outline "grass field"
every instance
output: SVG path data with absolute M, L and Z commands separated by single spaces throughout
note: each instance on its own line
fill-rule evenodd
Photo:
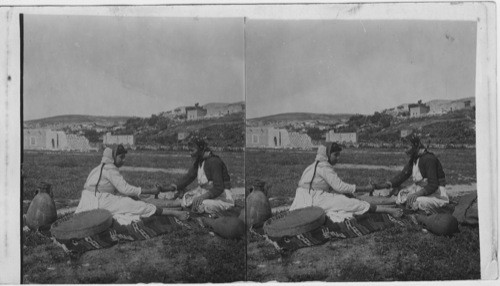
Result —
M 52 189 L 56 199 L 79 199 L 85 182 L 90 171 L 101 163 L 102 153 L 88 153 L 34 152 L 24 152 L 23 157 L 23 199 L 32 200 L 36 184 L 41 181 L 46 181 L 52 184 Z M 160 153 L 148 152 L 138 152 L 130 151 L 126 157 L 125 166 L 157 168 L 163 169 L 176 168 L 187 169 L 192 165 L 192 160 L 187 152 L 183 153 L 164 152 Z M 183 174 L 168 174 L 161 172 L 132 172 L 124 171 L 122 174 L 129 184 L 146 188 L 153 188 L 156 183 L 169 183 L 179 178 Z M 243 160 L 244 154 L 240 152 L 215 153 L 222 158 L 226 164 L 234 187 L 244 187 Z
M 258 236 L 250 234 L 247 249 L 247 279 L 255 281 L 278 281 L 285 282 L 308 281 L 403 281 L 480 279 L 479 234 L 477 227 L 460 226 L 460 232 L 451 238 L 435 236 L 416 227 L 396 227 L 353 239 L 330 241 L 323 245 L 300 249 L 292 253 L 285 254 L 277 252 L 273 246 Z M 302 152 L 262 150 L 246 150 L 245 173 L 247 181 L 258 179 L 265 180 L 270 187 L 268 197 L 277 198 L 270 203 L 274 206 L 290 203 L 295 194 L 296 186 L 305 167 L 314 162 L 315 152 Z M 437 150 L 435 153 L 442 162 L 449 184 L 470 184 L 476 182 L 475 150 Z M 391 166 L 403 166 L 407 160 L 402 150 L 366 149 L 346 149 L 341 153 L 340 164 Z M 359 169 L 336 169 L 340 178 L 349 183 L 366 184 L 371 180 L 386 180 L 398 172 L 382 169 L 368 169 L 360 167 Z
M 255 150 L 247 149 L 245 163 L 245 174 L 247 182 L 258 178 L 265 181 L 272 187 L 269 191 L 269 198 L 294 197 L 297 184 L 305 168 L 313 163 L 316 155 L 315 151 L 277 151 Z M 475 150 L 468 150 L 458 149 L 450 150 L 442 149 L 434 152 L 442 163 L 446 177 L 447 183 L 451 185 L 476 183 L 476 169 Z M 401 170 L 408 160 L 403 150 L 375 149 L 346 149 L 342 151 L 339 164 L 373 165 L 384 166 L 401 166 Z M 362 185 L 367 184 L 371 181 L 386 181 L 399 172 L 382 169 L 365 169 L 361 167 L 357 169 L 347 169 L 337 168 L 336 170 L 340 178 L 348 183 Z
M 273 246 L 261 238 L 248 233 L 248 242 L 227 240 L 210 235 L 206 231 L 185 229 L 144 241 L 122 243 L 108 249 L 89 251 L 77 259 L 71 259 L 48 238 L 30 231 L 26 233 L 23 242 L 22 283 L 146 283 L 151 282 L 174 283 L 186 282 L 279 281 L 287 282 L 304 281 L 372 281 L 449 280 L 480 279 L 479 242 L 478 227 L 460 226 L 460 232 L 451 238 L 439 237 L 415 227 L 404 228 L 396 227 L 354 239 L 331 241 L 319 246 L 305 248 L 286 254 L 277 252 Z M 246 154 L 228 152 L 219 154 L 228 166 L 234 187 L 243 187 L 246 181 L 257 179 L 264 180 L 270 185 L 269 196 L 273 198 L 272 205 L 277 206 L 289 203 L 294 196 L 297 183 L 305 167 L 314 161 L 315 152 L 247 150 Z M 44 181 L 52 183 L 55 200 L 78 200 L 89 171 L 100 163 L 101 155 L 97 153 L 73 153 L 25 152 L 23 156 L 23 199 L 32 200 L 37 182 Z M 436 154 L 442 162 L 449 184 L 470 184 L 476 182 L 475 150 L 436 150 Z M 402 150 L 374 149 L 347 149 L 342 152 L 339 164 L 381 166 L 402 166 L 407 162 Z M 174 168 L 187 169 L 191 161 L 187 153 L 132 152 L 127 155 L 126 166 L 167 169 Z M 378 168 L 369 169 L 361 167 L 356 169 L 338 168 L 337 172 L 342 179 L 350 183 L 365 184 L 372 180 L 386 180 L 398 171 Z M 125 179 L 133 185 L 150 188 L 157 182 L 166 183 L 177 179 L 182 174 L 155 172 L 123 171 Z M 244 205 L 241 199 L 237 204 Z
M 155 282 L 168 283 L 223 282 L 242 281 L 245 277 L 245 241 L 226 240 L 200 229 L 181 230 L 143 241 L 124 243 L 105 249 L 86 252 L 77 259 L 72 259 L 47 237 L 31 231 L 24 232 L 23 242 L 22 283 L 49 283 L 66 284 L 89 283 L 141 283 Z M 26 152 L 23 155 L 23 200 L 31 200 L 34 195 L 35 186 L 41 181 L 48 181 L 52 185 L 55 201 L 78 200 L 89 172 L 100 163 L 101 153 L 72 153 Z M 126 166 L 164 168 L 176 168 L 187 169 L 192 161 L 188 154 L 138 152 L 130 151 L 126 158 Z M 128 171 L 122 173 L 126 180 L 133 185 L 149 188 L 154 187 L 155 183 L 164 183 L 171 182 L 182 175 L 157 172 L 146 172 Z M 227 165 L 234 187 L 244 187 L 243 171 L 243 152 L 218 153 Z M 240 199 L 235 202 L 240 208 L 245 203 Z M 25 213 L 28 205 L 23 205 Z

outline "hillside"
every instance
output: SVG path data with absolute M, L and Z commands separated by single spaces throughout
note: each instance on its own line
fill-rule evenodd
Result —
M 220 108 L 222 107 L 236 105 L 245 104 L 244 100 L 239 102 L 231 103 L 210 103 L 203 105 L 203 108 L 207 109 L 208 108 Z
M 166 117 L 158 116 L 153 116 L 149 118 L 131 118 L 124 124 L 122 128 L 114 131 L 113 134 L 133 134 L 136 139 L 136 145 L 145 147 L 148 146 L 165 148 L 182 147 L 187 143 L 185 139 L 179 140 L 179 134 L 183 133 L 189 137 L 196 136 L 206 138 L 211 146 L 225 148 L 242 148 L 245 142 L 244 117 L 244 113 L 240 112 L 227 115 L 222 117 L 191 121 L 180 121 L 172 120 Z
M 60 127 L 83 124 L 92 124 L 102 126 L 115 126 L 122 125 L 129 119 L 134 117 L 132 116 L 102 116 L 80 115 L 59 115 L 61 116 L 56 116 L 32 120 L 23 121 L 27 128 L 33 128 L 37 126 L 41 128 L 45 127 L 56 126 Z M 205 108 L 219 108 L 241 104 L 245 104 L 241 100 L 240 102 L 228 103 L 208 103 L 202 106 Z M 174 109 L 184 109 L 189 106 L 182 106 Z M 161 114 L 165 112 L 159 113 Z
M 288 121 L 322 121 L 327 122 L 334 123 L 349 119 L 353 114 L 329 114 L 307 113 L 284 113 L 262 117 L 249 119 L 247 120 L 249 123 L 256 122 L 267 122 Z
M 134 135 L 137 148 L 145 148 L 149 147 L 156 148 L 184 148 L 188 139 L 194 135 L 206 138 L 211 146 L 223 148 L 243 148 L 245 141 L 244 127 L 245 117 L 245 112 L 230 113 L 221 117 L 214 117 L 197 120 L 186 121 L 185 117 L 170 117 L 166 111 L 146 117 L 115 117 L 80 115 L 65 115 L 27 121 L 24 122 L 24 128 L 49 128 L 55 130 L 61 130 L 69 134 L 76 134 L 85 136 L 92 144 L 99 144 L 103 142 L 103 135 L 110 131 L 113 135 Z M 229 107 L 233 105 L 242 104 L 242 102 L 234 103 L 211 103 L 204 105 L 213 108 L 220 108 Z
M 372 115 L 326 114 L 296 113 L 288 113 L 247 120 L 247 126 L 265 125 L 308 134 L 312 140 L 317 141 L 325 140 L 326 132 L 333 130 L 338 133 L 347 132 L 357 132 L 358 144 L 401 144 L 402 131 L 418 133 L 424 141 L 442 145 L 475 145 L 475 109 L 464 109 L 436 115 L 419 117 L 407 117 L 393 116 L 389 114 L 376 112 Z
M 24 123 L 28 128 L 37 126 L 42 127 L 58 125 L 59 126 L 65 126 L 83 124 L 94 124 L 102 126 L 109 126 L 120 125 L 126 122 L 130 117 L 122 116 L 101 116 L 79 115 L 60 115 L 62 116 L 57 116 L 39 119 L 26 121 Z
M 419 134 L 424 141 L 443 145 L 455 144 L 462 145 L 460 144 L 475 145 L 475 111 L 470 109 L 468 110 L 461 110 L 455 111 L 441 115 L 403 119 L 392 119 L 389 126 L 382 127 L 378 124 L 362 124 L 358 132 L 358 140 L 362 143 L 396 143 L 401 141 L 401 130 L 407 130 Z

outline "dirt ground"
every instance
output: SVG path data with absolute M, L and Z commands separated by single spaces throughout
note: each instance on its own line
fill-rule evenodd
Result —
M 395 227 L 354 239 L 330 241 L 322 245 L 300 249 L 292 253 L 280 253 L 270 243 L 251 233 L 246 234 L 248 241 L 223 239 L 204 230 L 183 230 L 147 240 L 119 244 L 107 249 L 90 251 L 73 260 L 48 238 L 32 232 L 25 232 L 23 243 L 22 282 L 39 284 L 118 283 L 194 283 L 198 282 L 271 281 L 291 282 L 300 281 L 384 281 L 459 280 L 480 278 L 479 243 L 479 228 L 461 226 L 458 234 L 452 237 L 438 237 L 419 228 L 409 228 Z M 296 184 L 311 154 L 294 155 L 261 153 L 246 157 L 253 160 L 247 169 L 237 168 L 241 164 L 243 156 L 239 154 L 228 154 L 228 162 L 236 173 L 231 175 L 239 189 L 234 189 L 237 200 L 243 202 L 245 191 L 243 187 L 246 179 L 259 178 L 269 181 L 272 186 L 270 202 L 276 212 L 286 209 L 292 202 Z M 47 155 L 34 154 L 32 169 L 26 170 L 26 193 L 23 208 L 25 213 L 32 197 L 28 194 L 39 178 L 54 180 L 57 211 L 74 211 L 86 176 L 95 164 L 91 162 L 83 168 L 74 158 L 60 155 L 50 157 L 55 162 L 45 165 Z M 149 153 L 130 157 L 130 166 L 142 166 L 138 169 L 123 170 L 130 181 L 148 187 L 158 181 L 171 181 L 188 165 L 183 163 L 187 156 L 180 157 L 164 156 L 158 159 Z M 338 167 L 340 175 L 350 182 L 367 183 L 370 177 L 377 178 L 389 177 L 400 162 L 391 158 L 377 157 L 370 161 L 364 157 L 358 160 L 353 150 L 352 158 Z M 452 196 L 459 196 L 475 189 L 477 185 L 464 183 L 475 182 L 475 166 L 464 165 L 468 160 L 451 161 L 458 156 L 443 156 L 449 168 Z M 359 162 L 379 164 L 375 169 Z M 181 163 L 173 164 L 173 159 L 178 159 Z M 351 168 L 359 169 L 353 173 Z M 142 156 L 151 156 L 146 160 Z M 67 172 L 61 176 L 61 170 Z
M 35 233 L 24 226 L 23 233 L 23 263 L 22 283 L 50 284 L 110 283 L 126 284 L 133 283 L 187 283 L 226 282 L 243 281 L 245 277 L 245 239 L 233 240 L 223 239 L 207 229 L 183 229 L 143 241 L 126 242 L 104 249 L 89 251 L 78 257 L 71 257 L 49 237 L 50 233 Z M 59 216 L 73 212 L 79 200 L 60 199 L 56 201 Z M 238 205 L 243 205 L 245 188 L 232 188 L 233 194 Z M 29 206 L 29 199 L 24 204 Z
M 278 251 L 268 242 L 260 236 L 253 234 L 249 234 L 249 242 L 247 248 L 247 258 L 248 280 L 261 282 L 270 281 L 288 282 L 309 281 L 409 281 L 434 280 L 463 280 L 480 278 L 479 255 L 479 233 L 477 227 L 460 226 L 460 232 L 452 237 L 443 237 L 437 236 L 418 226 L 412 227 L 395 227 L 363 236 L 358 238 L 333 240 L 321 245 L 299 249 L 290 253 L 283 253 Z M 475 185 L 466 185 L 454 186 L 454 192 L 450 195 L 453 199 L 474 189 Z M 286 210 L 288 206 L 284 206 L 272 208 L 276 212 Z
M 248 280 L 261 282 L 268 281 L 293 282 L 302 281 L 417 281 L 426 280 L 457 280 L 480 279 L 479 260 L 479 246 L 477 229 L 461 227 L 461 232 L 453 238 L 437 237 L 431 233 L 416 229 L 407 230 L 396 227 L 390 229 L 353 239 L 331 241 L 321 245 L 299 249 L 292 253 L 286 254 L 279 253 L 266 241 L 256 238 L 248 244 L 247 257 Z
M 224 239 L 201 230 L 183 230 L 142 241 L 123 243 L 105 249 L 89 251 L 77 258 L 71 258 L 58 246 L 51 242 L 48 238 L 38 237 L 37 246 L 28 246 L 23 250 L 26 254 L 23 260 L 24 270 L 22 276 L 23 283 L 79 284 L 84 283 L 117 283 L 121 284 L 154 282 L 161 283 L 231 282 L 244 280 L 245 257 L 243 240 L 236 241 Z

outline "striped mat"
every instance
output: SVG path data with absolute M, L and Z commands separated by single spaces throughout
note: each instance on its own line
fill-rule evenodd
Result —
M 82 238 L 72 239 L 59 239 L 53 238 L 57 244 L 63 248 L 66 253 L 73 255 L 79 255 L 87 251 L 111 247 L 119 242 L 136 241 L 148 239 L 184 228 L 190 229 L 202 227 L 196 219 L 191 219 L 187 221 L 181 221 L 173 217 L 167 216 L 152 216 L 154 217 L 144 218 L 138 222 L 134 222 L 128 225 L 121 225 L 114 220 L 112 225 L 106 230 L 100 233 Z M 68 219 L 71 215 L 59 219 L 61 220 Z
M 409 214 L 401 218 L 395 218 L 388 214 L 370 213 L 338 223 L 333 222 L 327 218 L 324 225 L 311 231 L 303 233 L 298 235 L 285 237 L 270 237 L 264 234 L 261 229 L 254 231 L 261 235 L 279 251 L 293 251 L 300 248 L 324 244 L 328 241 L 338 239 L 342 239 L 355 238 L 396 226 L 404 227 L 417 226 L 418 224 L 414 215 Z

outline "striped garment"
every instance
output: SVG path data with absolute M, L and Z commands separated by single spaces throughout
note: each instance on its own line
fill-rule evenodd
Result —
M 140 220 L 127 225 L 121 225 L 115 219 L 110 227 L 100 233 L 76 239 L 60 239 L 54 238 L 58 245 L 62 247 L 66 253 L 73 255 L 79 255 L 87 251 L 99 249 L 108 248 L 120 242 L 135 241 L 149 239 L 167 233 L 173 232 L 182 228 L 191 229 L 201 229 L 202 227 L 197 220 L 181 221 L 173 217 L 165 216 L 152 216 Z M 55 221 L 55 224 L 61 223 L 71 218 L 72 214 Z
M 275 247 L 278 251 L 293 251 L 305 247 L 323 244 L 331 240 L 340 239 L 355 238 L 396 226 L 404 227 L 415 226 L 419 226 L 414 215 L 407 215 L 403 218 L 395 218 L 388 214 L 376 213 L 368 213 L 361 216 L 346 220 L 343 222 L 333 222 L 327 218 L 324 225 L 311 231 L 303 233 L 298 235 L 285 237 L 270 237 L 266 235 L 260 230 L 253 230 L 258 234 L 262 236 Z M 280 217 L 287 214 L 286 212 L 278 215 Z

